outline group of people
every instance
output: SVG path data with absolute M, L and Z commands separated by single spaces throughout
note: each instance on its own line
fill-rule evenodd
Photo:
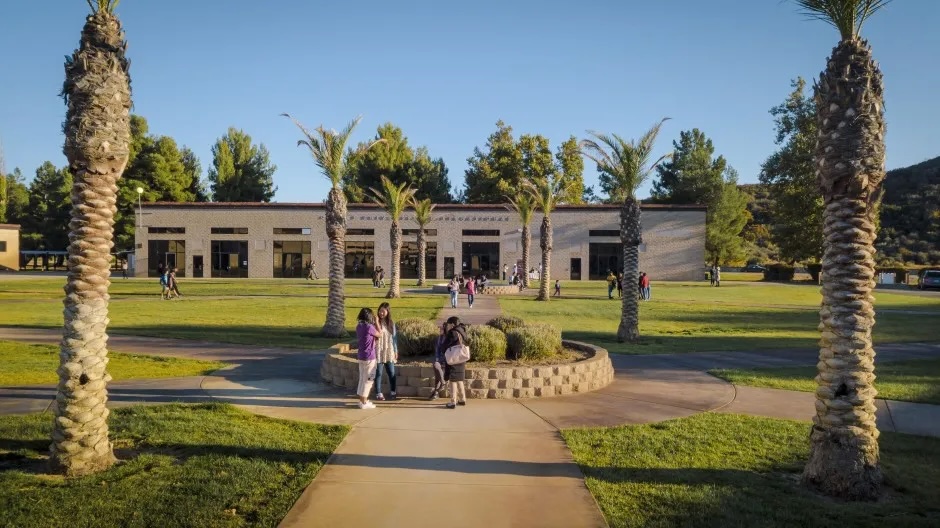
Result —
M 711 286 L 719 287 L 721 279 L 721 268 L 717 265 L 713 265 L 710 271 L 710 282 Z
M 162 263 L 158 265 L 158 273 L 160 277 L 161 290 L 161 300 L 183 297 L 179 290 L 176 274 L 179 269 L 175 267 L 171 268 L 164 266 Z
M 306 264 L 305 268 L 306 272 L 305 277 L 306 280 L 314 280 L 319 278 L 316 272 L 315 267 L 315 262 L 312 260 Z
M 609 299 L 613 299 L 613 292 L 616 288 L 618 294 L 618 298 L 622 298 L 623 294 L 623 290 L 627 287 L 624 276 L 622 272 L 615 275 L 612 270 L 608 270 L 608 274 L 606 278 L 608 286 L 608 295 Z M 637 285 L 637 296 L 639 300 L 651 300 L 651 294 L 650 277 L 644 272 L 639 273 Z
M 458 308 L 458 297 L 462 288 L 466 292 L 468 307 L 472 309 L 477 290 L 485 287 L 486 282 L 486 278 L 482 276 L 479 277 L 466 279 L 462 276 L 454 275 L 448 285 L 448 291 L 450 295 L 450 300 L 451 308 Z
M 525 272 L 524 268 L 521 268 L 518 263 L 513 265 L 511 275 L 509 275 L 508 280 L 509 284 L 514 285 L 519 285 L 520 291 L 524 288 L 525 281 L 523 275 Z M 542 266 L 540 262 L 537 270 L 534 266 L 528 270 L 528 275 L 530 279 L 537 280 L 541 280 L 542 270 Z M 507 275 L 509 270 L 508 265 L 504 265 L 502 273 L 503 280 L 507 280 Z
M 398 358 L 397 330 L 392 315 L 389 303 L 382 302 L 375 313 L 369 308 L 362 308 L 359 313 L 356 331 L 357 337 L 357 356 L 359 368 L 359 378 L 357 392 L 359 409 L 373 409 L 376 405 L 369 399 L 374 383 L 375 389 L 375 400 L 380 401 L 397 399 L 397 378 L 395 368 Z M 435 343 L 434 364 L 435 384 L 429 399 L 436 400 L 449 382 L 451 400 L 445 407 L 452 409 L 466 404 L 465 371 L 465 362 L 457 362 L 452 364 L 447 361 L 447 351 L 454 346 L 465 346 L 467 341 L 466 328 L 458 317 L 450 317 L 441 327 L 440 333 Z M 386 398 L 383 392 L 383 379 L 386 375 L 388 379 L 389 396 Z
M 385 277 L 385 270 L 380 266 L 376 266 L 373 271 L 372 276 L 373 288 L 380 288 L 386 286 Z

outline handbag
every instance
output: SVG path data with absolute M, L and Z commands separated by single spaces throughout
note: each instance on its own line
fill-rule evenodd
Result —
M 445 359 L 448 365 L 459 365 L 468 362 L 470 358 L 470 350 L 468 346 L 463 344 L 458 344 L 448 348 L 445 352 Z

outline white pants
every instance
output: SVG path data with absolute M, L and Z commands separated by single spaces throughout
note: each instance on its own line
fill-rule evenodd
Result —
M 357 393 L 358 396 L 367 398 L 372 388 L 376 373 L 376 360 L 359 360 L 359 379 Z
M 451 381 L 450 384 L 450 392 L 451 400 L 454 404 L 459 401 L 466 401 L 465 388 L 465 381 Z M 459 391 L 459 397 L 457 396 Z

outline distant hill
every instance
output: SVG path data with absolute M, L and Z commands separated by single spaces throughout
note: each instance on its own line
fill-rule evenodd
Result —
M 909 264 L 926 265 L 940 264 L 940 156 L 915 165 L 888 171 L 884 184 L 884 195 L 882 201 L 880 230 L 876 244 L 879 262 L 889 259 Z

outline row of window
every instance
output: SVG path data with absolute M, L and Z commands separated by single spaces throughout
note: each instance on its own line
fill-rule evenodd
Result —
M 273 235 L 311 235 L 311 228 L 273 228 Z M 495 230 L 464 229 L 461 234 L 465 237 L 475 237 L 500 236 L 500 230 Z M 213 227 L 209 229 L 211 234 L 248 234 L 248 227 Z M 185 227 L 149 227 L 148 232 L 152 234 L 185 234 Z M 596 237 L 620 237 L 620 230 L 589 230 L 589 236 Z M 364 228 L 351 228 L 346 231 L 346 235 L 357 236 L 374 236 L 376 230 Z M 403 229 L 402 233 L 406 236 L 417 235 L 419 229 Z M 429 236 L 437 236 L 437 229 L 426 229 L 425 234 Z

